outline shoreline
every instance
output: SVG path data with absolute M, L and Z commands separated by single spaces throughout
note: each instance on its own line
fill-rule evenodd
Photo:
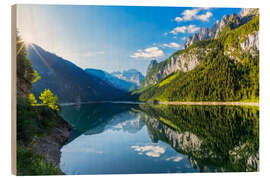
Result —
M 255 106 L 259 107 L 259 103 L 257 102 L 214 102 L 210 101 L 202 102 L 184 102 L 176 101 L 174 102 L 157 102 L 157 104 L 178 105 L 213 105 L 213 106 L 218 105 L 222 105 L 239 106 Z
M 60 103 L 61 106 L 70 106 L 86 104 L 101 103 L 107 103 L 118 104 L 116 103 L 123 104 L 154 104 L 173 105 L 211 105 L 213 106 L 218 105 L 237 106 L 255 106 L 259 107 L 259 102 L 230 102 L 222 101 L 224 102 L 210 101 L 173 101 L 169 102 L 165 101 L 159 101 L 155 102 L 151 101 L 89 101 L 89 102 L 71 103 Z
M 60 161 L 62 153 L 61 150 L 62 146 L 67 142 L 70 137 L 72 128 L 73 127 L 60 116 L 59 117 L 58 113 L 54 120 L 55 122 L 56 120 L 57 124 L 48 135 L 41 137 L 36 138 L 36 142 L 33 146 L 33 151 L 38 154 L 44 156 L 47 161 L 48 162 L 57 167 L 61 171 L 61 175 L 65 175 L 63 171 L 61 170 L 60 165 Z

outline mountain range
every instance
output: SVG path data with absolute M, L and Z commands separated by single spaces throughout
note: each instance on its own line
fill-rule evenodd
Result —
M 201 28 L 198 33 L 196 33 L 192 36 L 188 38 L 188 40 L 184 43 L 184 47 L 185 49 L 189 47 L 191 45 L 199 41 L 210 39 L 218 39 L 220 36 L 227 23 L 230 21 L 234 21 L 233 24 L 234 27 L 238 27 L 241 25 L 246 23 L 247 22 L 256 14 L 257 10 L 258 9 L 248 8 L 243 8 L 238 15 L 233 14 L 229 16 L 230 15 L 224 15 L 220 22 L 218 19 L 212 26 L 210 29 L 206 27 Z
M 41 78 L 40 80 L 33 84 L 33 93 L 38 97 L 45 89 L 49 89 L 58 96 L 60 102 L 84 102 L 88 101 L 109 100 L 127 100 L 129 96 L 127 92 L 121 89 L 117 88 L 107 81 L 102 78 L 98 76 L 92 75 L 88 73 L 79 67 L 69 61 L 62 58 L 43 49 L 35 44 L 31 44 L 27 46 L 28 56 L 31 61 L 33 68 L 40 74 Z
M 111 73 L 113 75 L 119 78 L 120 79 L 133 83 L 135 83 L 137 87 L 139 87 L 141 83 L 144 79 L 144 77 L 141 72 L 140 72 L 135 69 L 128 69 L 130 70 L 126 70 L 122 72 L 119 72 L 119 71 Z
M 128 71 L 118 72 L 120 71 L 116 72 L 109 73 L 101 70 L 88 68 L 84 71 L 91 75 L 93 75 L 105 81 L 113 86 L 117 88 L 128 92 L 129 91 L 134 90 L 138 88 L 141 82 L 144 78 L 144 76 L 138 71 L 134 69 L 126 70 Z
M 216 21 L 211 29 L 203 28 L 197 33 L 196 33 L 186 41 L 185 48 L 174 53 L 167 59 L 159 63 L 155 60 L 151 61 L 148 67 L 146 76 L 142 84 L 142 88 L 132 93 L 140 98 L 138 100 L 147 101 L 151 100 L 170 101 L 258 101 L 259 97 L 259 10 L 250 8 L 248 9 L 242 9 L 238 15 L 233 14 L 229 15 L 224 15 L 220 22 Z

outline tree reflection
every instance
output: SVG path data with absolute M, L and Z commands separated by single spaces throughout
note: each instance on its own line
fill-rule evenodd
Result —
M 140 109 L 144 115 L 143 120 L 147 126 L 151 138 L 154 143 L 160 140 L 168 143 L 177 151 L 187 155 L 194 166 L 201 171 L 257 171 L 259 167 L 259 156 L 258 152 L 259 148 L 259 109 L 255 107 L 225 106 L 187 106 L 165 105 L 149 105 L 145 104 L 140 106 Z

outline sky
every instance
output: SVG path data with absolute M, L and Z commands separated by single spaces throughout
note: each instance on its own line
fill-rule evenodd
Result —
M 136 69 L 145 75 L 148 66 L 151 60 L 155 59 L 160 62 L 166 59 L 176 51 L 182 49 L 183 45 L 187 38 L 197 32 L 201 27 L 211 27 L 216 20 L 220 20 L 225 14 L 229 15 L 233 13 L 238 14 L 241 9 L 235 8 L 215 8 L 169 7 L 115 6 L 58 5 L 17 5 L 17 29 L 26 43 L 34 43 L 40 46 L 46 50 L 72 62 L 83 69 L 88 68 L 100 69 L 109 72 L 121 71 L 131 69 Z

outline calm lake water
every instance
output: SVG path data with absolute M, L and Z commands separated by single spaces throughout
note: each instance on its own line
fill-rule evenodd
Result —
M 62 171 L 66 174 L 105 174 L 128 173 L 184 173 L 189 172 L 250 171 L 259 171 L 259 109 L 255 107 L 221 106 L 191 106 L 169 105 L 126 104 L 112 103 L 98 103 L 96 104 L 85 104 L 78 106 L 63 106 L 61 113 L 62 117 L 73 126 L 71 136 L 68 142 L 61 149 L 62 154 L 60 165 Z

